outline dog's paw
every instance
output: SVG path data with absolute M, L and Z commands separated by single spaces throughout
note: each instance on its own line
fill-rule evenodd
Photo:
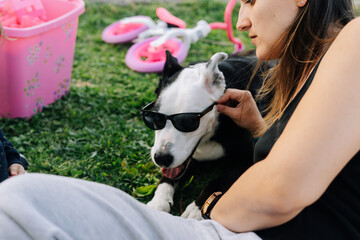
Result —
M 186 218 L 191 218 L 199 220 L 203 220 L 200 208 L 195 204 L 195 201 L 194 201 L 186 207 L 186 209 L 181 216 L 181 217 Z
M 174 187 L 170 184 L 166 183 L 162 183 L 160 184 L 159 184 L 155 192 L 153 199 L 149 202 L 148 201 L 147 205 L 154 209 L 166 212 L 170 212 L 171 208 L 173 204 Z
M 167 200 L 156 199 L 152 199 L 151 201 L 147 203 L 147 207 L 148 206 L 152 208 L 157 210 L 166 212 L 170 212 L 171 208 L 171 207 L 173 204 L 173 202 L 165 201 Z

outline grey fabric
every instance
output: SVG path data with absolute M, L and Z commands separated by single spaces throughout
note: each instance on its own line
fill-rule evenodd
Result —
M 167 213 L 156 211 L 141 203 L 125 193 L 119 190 L 106 185 L 72 178 L 40 174 L 27 174 L 20 176 L 14 177 L 5 181 L 0 184 L 0 240 L 14 240 L 31 239 L 42 240 L 59 239 L 63 240 L 74 239 L 79 240 L 84 239 L 88 240 L 135 239 L 149 239 L 154 240 L 167 239 L 197 239 L 228 239 L 234 240 L 247 239 L 251 240 L 260 239 L 255 233 L 248 233 L 236 234 L 226 229 L 213 220 L 206 220 L 200 221 L 173 216 Z

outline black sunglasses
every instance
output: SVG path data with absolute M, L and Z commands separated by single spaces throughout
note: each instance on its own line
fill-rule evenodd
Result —
M 152 102 L 148 104 L 141 110 L 144 122 L 145 122 L 146 126 L 153 130 L 159 130 L 164 128 L 167 120 L 170 120 L 176 129 L 182 132 L 191 132 L 196 130 L 199 126 L 200 122 L 200 118 L 212 110 L 216 102 L 212 104 L 208 107 L 202 112 L 198 113 L 180 113 L 171 115 L 167 115 L 157 112 L 149 110 L 154 106 L 155 102 Z

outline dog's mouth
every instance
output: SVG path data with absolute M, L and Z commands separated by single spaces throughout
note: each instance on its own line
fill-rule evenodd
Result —
M 176 180 L 182 177 L 186 172 L 190 164 L 192 158 L 192 154 L 184 163 L 177 167 L 173 168 L 168 168 L 162 167 L 161 170 L 162 174 L 167 178 L 174 180 Z
M 200 139 L 194 148 L 190 155 L 184 163 L 177 167 L 173 168 L 168 168 L 162 167 L 161 169 L 162 173 L 165 177 L 169 179 L 176 180 L 180 179 L 186 172 L 188 168 L 189 167 L 194 154 L 196 150 L 202 139 L 201 137 Z

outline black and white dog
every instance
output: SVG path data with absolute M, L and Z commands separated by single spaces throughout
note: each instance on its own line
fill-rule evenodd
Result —
M 147 205 L 162 211 L 170 212 L 173 201 L 175 186 L 186 174 L 192 161 L 201 161 L 219 160 L 230 169 L 223 176 L 210 182 L 197 199 L 189 205 L 183 213 L 181 217 L 201 219 L 200 208 L 209 196 L 214 192 L 218 191 L 225 192 L 234 182 L 253 162 L 253 140 L 248 131 L 238 126 L 228 117 L 217 112 L 216 107 L 217 100 L 223 95 L 226 88 L 246 89 L 249 83 L 249 91 L 254 95 L 261 85 L 260 73 L 256 74 L 250 85 L 249 81 L 256 61 L 255 55 L 246 55 L 228 58 L 227 53 L 215 53 L 208 62 L 197 63 L 184 68 L 178 64 L 177 59 L 167 52 L 167 58 L 162 77 L 155 92 L 157 96 L 156 100 L 143 108 L 143 119 L 147 126 L 155 130 L 155 140 L 151 152 L 152 159 L 161 169 L 163 176 L 156 190 L 153 198 Z

